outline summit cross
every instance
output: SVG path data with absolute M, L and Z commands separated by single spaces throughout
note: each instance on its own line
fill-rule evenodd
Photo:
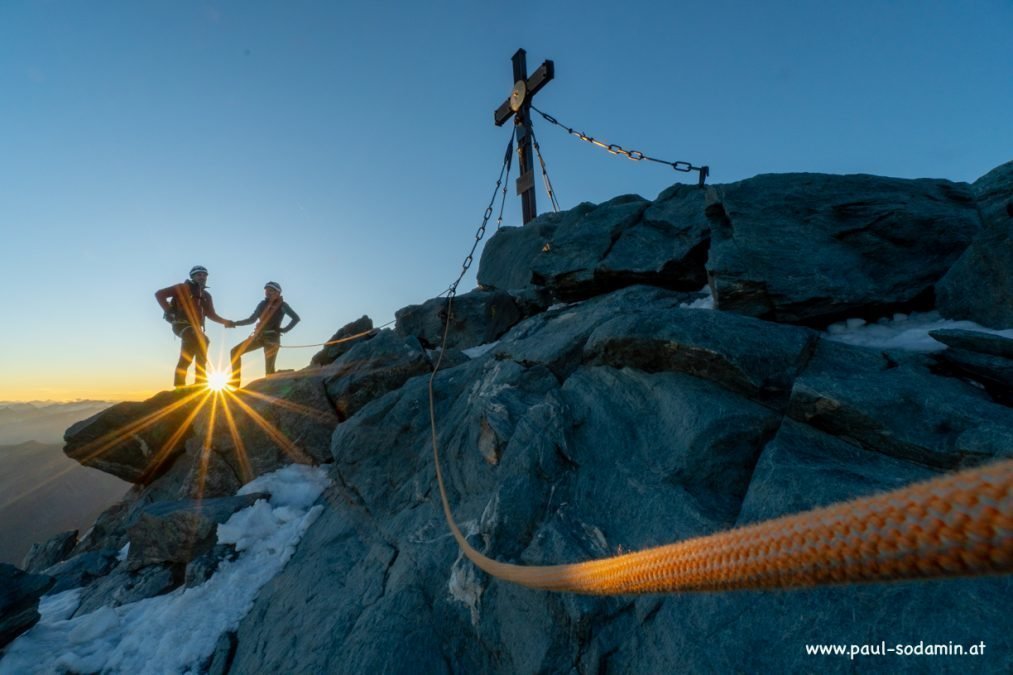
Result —
M 525 49 L 518 49 L 512 58 L 514 83 L 512 93 L 499 107 L 494 114 L 495 125 L 501 126 L 512 117 L 516 127 L 518 160 L 520 168 L 520 175 L 516 182 L 516 190 L 522 199 L 523 224 L 525 224 L 537 217 L 537 212 L 534 187 L 530 109 L 532 97 L 554 77 L 554 61 L 547 60 L 528 78 Z

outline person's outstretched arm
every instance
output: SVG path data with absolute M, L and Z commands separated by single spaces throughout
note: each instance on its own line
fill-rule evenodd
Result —
M 209 293 L 205 293 L 204 299 L 206 300 L 206 317 L 218 323 L 227 325 L 235 323 L 230 320 L 226 319 L 218 315 L 214 309 L 213 300 Z
M 253 324 L 261 316 L 267 305 L 267 301 L 263 299 L 256 307 L 253 312 L 248 318 L 234 322 L 234 326 L 244 326 Z

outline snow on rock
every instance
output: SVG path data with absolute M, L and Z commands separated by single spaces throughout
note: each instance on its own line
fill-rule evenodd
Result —
M 323 506 L 313 505 L 330 483 L 323 469 L 294 464 L 258 478 L 239 490 L 242 495 L 266 490 L 272 494 L 270 502 L 261 500 L 237 513 L 218 528 L 219 543 L 235 543 L 240 555 L 235 561 L 224 561 L 215 574 L 204 584 L 113 608 L 105 607 L 73 619 L 67 619 L 77 607 L 80 589 L 44 597 L 40 605 L 42 621 L 10 645 L 0 665 L 0 674 L 71 672 L 133 673 L 178 673 L 197 672 L 211 655 L 221 634 L 236 628 L 252 606 L 260 588 L 284 568 L 303 534 L 318 516 Z
M 827 339 L 856 346 L 883 349 L 895 349 L 922 352 L 942 351 L 947 346 L 928 335 L 930 331 L 941 329 L 963 329 L 993 334 L 1013 338 L 1013 329 L 1001 330 L 988 329 L 970 321 L 959 321 L 943 319 L 937 311 L 906 314 L 894 314 L 891 319 L 882 319 L 871 325 L 860 319 L 850 319 L 830 325 L 825 335 Z

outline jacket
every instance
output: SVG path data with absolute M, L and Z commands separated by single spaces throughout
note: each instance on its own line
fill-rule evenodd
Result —
M 246 319 L 234 322 L 236 326 L 249 325 L 257 321 L 257 325 L 254 330 L 254 335 L 261 335 L 269 339 L 277 339 L 280 334 L 289 332 L 301 319 L 292 308 L 279 296 L 274 300 L 263 299 L 256 307 L 252 314 Z M 289 316 L 291 320 L 283 329 L 281 324 L 285 315 Z
M 204 329 L 206 317 L 221 323 L 226 323 L 225 319 L 219 316 L 215 311 L 211 294 L 195 282 L 187 280 L 178 284 L 158 290 L 155 294 L 156 299 L 164 311 L 167 319 L 173 324 L 175 330 L 177 325 L 183 324 Z

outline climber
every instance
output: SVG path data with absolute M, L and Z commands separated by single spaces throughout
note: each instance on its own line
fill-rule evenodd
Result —
M 195 385 L 205 384 L 207 379 L 207 368 L 208 338 L 204 331 L 205 317 L 231 328 L 235 324 L 231 321 L 223 318 L 215 312 L 211 295 L 207 290 L 206 283 L 209 274 L 205 267 L 198 265 L 191 268 L 188 280 L 175 285 L 158 290 L 155 294 L 155 298 L 163 310 L 163 318 L 170 323 L 174 334 L 181 339 L 180 354 L 174 376 L 174 387 L 186 387 L 187 372 L 191 363 L 195 361 Z
M 248 319 L 234 322 L 234 326 L 249 325 L 257 321 L 254 331 L 250 336 L 231 350 L 231 372 L 230 385 L 235 388 L 240 387 L 241 373 L 241 358 L 243 354 L 263 347 L 265 360 L 265 373 L 269 375 L 275 373 L 275 360 L 280 347 L 280 335 L 289 331 L 301 320 L 296 313 L 282 298 L 282 288 L 277 282 L 269 281 L 264 285 L 265 299 L 260 302 Z M 281 327 L 282 320 L 286 314 L 292 319 L 287 326 Z

